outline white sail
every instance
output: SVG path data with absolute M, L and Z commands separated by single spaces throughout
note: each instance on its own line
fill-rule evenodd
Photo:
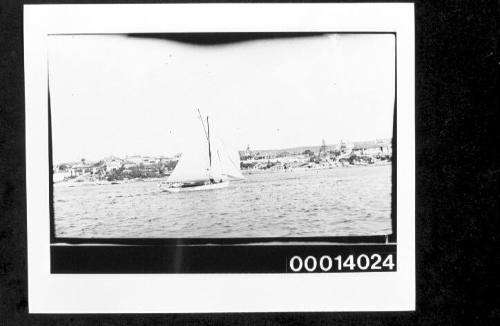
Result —
M 241 172 L 240 167 L 240 160 L 239 153 L 235 150 L 226 150 L 226 146 L 223 145 L 222 141 L 218 140 L 214 142 L 216 154 L 221 166 L 220 170 L 221 170 L 223 175 L 229 178 L 234 179 L 246 179 Z
M 207 181 L 209 178 L 209 159 L 207 142 L 202 133 L 199 129 L 197 129 L 191 133 L 191 139 L 185 139 L 184 151 L 181 154 L 181 156 L 174 170 L 167 180 L 168 182 L 177 183 L 186 183 L 203 181 Z
M 168 182 L 176 182 L 186 183 L 193 182 L 204 181 L 208 180 L 209 172 L 209 162 L 207 154 L 201 155 L 200 151 L 186 151 L 182 153 L 182 154 L 173 172 L 168 178 Z

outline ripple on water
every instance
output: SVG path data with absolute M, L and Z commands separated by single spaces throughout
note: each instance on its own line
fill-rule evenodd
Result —
M 56 231 L 57 235 L 91 237 L 193 237 L 203 235 L 207 237 L 282 236 L 322 236 L 384 234 L 390 232 L 391 166 L 379 166 L 329 170 L 265 173 L 248 174 L 246 181 L 231 183 L 229 187 L 220 191 L 205 191 L 173 194 L 159 191 L 156 182 L 135 182 L 110 186 L 76 187 L 56 187 L 54 192 Z

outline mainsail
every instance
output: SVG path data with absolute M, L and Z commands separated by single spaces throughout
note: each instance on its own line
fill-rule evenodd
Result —
M 227 152 L 221 141 L 210 135 L 208 127 L 208 118 L 207 120 L 207 131 L 203 125 L 206 139 L 196 132 L 193 133 L 194 140 L 191 144 L 187 145 L 180 158 L 174 170 L 167 180 L 168 182 L 177 183 L 189 183 L 205 181 L 212 179 L 216 182 L 223 181 L 229 179 L 245 179 L 240 170 L 240 160 L 238 152 L 235 150 Z
M 209 159 L 207 154 L 205 150 L 200 148 L 194 147 L 189 147 L 182 153 L 180 158 L 174 170 L 167 180 L 168 182 L 183 183 L 195 182 L 204 181 L 208 180 L 209 176 Z

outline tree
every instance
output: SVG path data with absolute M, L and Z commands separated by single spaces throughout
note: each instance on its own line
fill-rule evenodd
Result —
M 172 161 L 174 160 L 170 161 L 169 161 L 165 163 L 165 166 L 168 171 L 172 171 L 175 167 L 176 166 L 178 161 Z
M 356 154 L 354 154 L 354 153 L 350 155 L 348 159 L 349 164 L 353 165 L 355 161 L 359 162 L 360 161 L 360 157 Z
M 60 170 L 58 171 L 67 171 L 69 169 L 69 165 L 64 163 L 64 164 L 59 165 L 58 169 Z
M 98 167 L 104 165 L 104 161 L 102 160 L 101 160 L 97 162 L 93 164 L 92 163 L 92 167 Z

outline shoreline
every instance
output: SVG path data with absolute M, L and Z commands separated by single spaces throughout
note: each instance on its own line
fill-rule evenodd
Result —
M 328 170 L 360 168 L 370 167 L 391 166 L 393 162 L 383 162 L 385 163 L 363 164 L 359 164 L 340 166 L 305 167 L 300 167 L 288 169 L 251 169 L 241 170 L 243 175 L 265 174 L 284 173 L 291 173 L 309 171 Z M 168 175 L 163 177 L 139 178 L 116 181 L 98 180 L 90 180 L 76 181 L 75 179 L 71 179 L 63 181 L 53 182 L 54 187 L 60 187 L 64 186 L 69 187 L 95 186 L 116 185 L 131 183 L 152 182 L 159 182 L 168 180 Z
M 250 174 L 257 174 L 274 173 L 285 172 L 289 173 L 305 171 L 329 170 L 340 169 L 353 168 L 372 167 L 387 166 L 391 166 L 392 162 L 383 163 L 363 164 L 358 164 L 339 166 L 330 166 L 308 167 L 301 167 L 285 169 L 251 169 L 241 170 L 244 175 Z

